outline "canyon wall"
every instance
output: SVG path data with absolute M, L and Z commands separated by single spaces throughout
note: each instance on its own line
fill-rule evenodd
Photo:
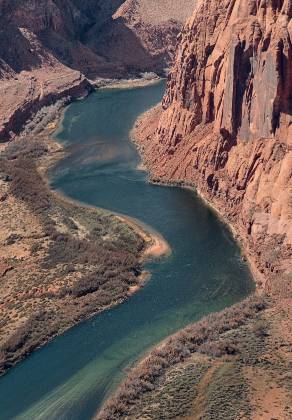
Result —
M 292 0 L 200 0 L 194 13 L 182 30 L 176 54 L 175 64 L 170 74 L 160 114 L 158 108 L 139 121 L 135 130 L 135 136 L 140 144 L 147 164 L 151 171 L 153 180 L 182 182 L 194 184 L 202 195 L 219 209 L 229 223 L 235 226 L 254 262 L 254 267 L 260 282 L 266 282 L 266 288 L 286 296 L 291 283 L 292 203 Z
M 161 75 L 169 66 L 173 59 L 178 35 L 187 18 L 191 15 L 195 7 L 196 0 L 185 0 L 178 2 L 174 0 L 126 0 L 117 10 L 113 16 L 113 20 L 110 25 L 97 30 L 94 28 L 88 33 L 92 40 L 90 43 L 95 51 L 104 56 L 110 61 L 119 64 L 121 68 L 126 68 L 128 73 L 139 71 L 154 71 Z
M 177 36 L 183 24 L 194 8 L 195 0 L 181 0 L 179 8 L 174 0 L 163 0 L 159 2 L 140 0 L 131 1 L 119 0 L 86 0 L 81 2 L 76 0 L 0 0 L 0 91 L 3 99 L 0 103 L 0 141 L 11 139 L 20 132 L 24 123 L 40 109 L 62 97 L 75 97 L 85 93 L 91 87 L 85 78 L 92 80 L 136 76 L 142 72 L 153 72 L 162 73 L 172 59 Z
M 196 0 L 182 0 L 178 6 L 175 0 L 162 0 L 158 2 L 151 0 L 111 0 L 107 1 L 99 0 L 87 0 L 82 2 L 75 0 L 24 0 L 0 0 L 0 58 L 2 62 L 21 68 L 27 63 L 22 61 L 21 53 L 17 54 L 11 41 L 15 35 L 19 43 L 21 39 L 20 28 L 24 28 L 35 36 L 44 49 L 48 50 L 59 61 L 70 68 L 80 71 L 90 78 L 103 77 L 124 76 L 131 72 L 146 71 L 156 69 L 160 72 L 169 65 L 177 36 L 183 24 L 191 14 L 195 6 Z M 24 45 L 26 40 L 22 39 Z

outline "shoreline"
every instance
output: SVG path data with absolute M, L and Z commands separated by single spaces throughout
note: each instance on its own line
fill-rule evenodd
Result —
M 67 155 L 67 153 L 60 143 L 58 143 L 52 136 L 51 142 L 54 146 L 59 148 L 53 152 L 54 153 L 47 157 L 44 167 L 40 168 L 42 176 L 50 190 L 52 195 L 66 204 L 67 203 L 81 209 L 89 209 L 93 211 L 101 211 L 113 216 L 115 218 L 129 226 L 144 240 L 146 247 L 144 251 L 142 252 L 141 257 L 142 262 L 148 259 L 164 257 L 171 255 L 171 247 L 161 234 L 151 227 L 139 220 L 135 218 L 97 206 L 87 204 L 73 199 L 60 191 L 51 189 L 48 173 L 54 166 L 58 162 Z
M 11 145 L 19 153 L 18 158 L 23 156 L 21 147 L 40 147 L 45 153 L 37 154 L 27 161 L 29 166 L 24 199 L 27 207 L 24 214 L 18 196 L 4 193 L 4 202 L 2 222 L 7 225 L 6 221 L 11 217 L 15 219 L 13 231 L 19 232 L 24 231 L 19 242 L 11 247 L 10 253 L 25 255 L 20 262 L 5 273 L 4 281 L 12 282 L 11 291 L 18 290 L 18 279 L 23 278 L 25 291 L 18 299 L 18 293 L 2 290 L 3 301 L 16 301 L 19 308 L 23 308 L 21 302 L 30 309 L 10 321 L 11 328 L 6 328 L 0 339 L 2 354 L 0 362 L 0 376 L 5 375 L 10 369 L 28 356 L 71 328 L 91 318 L 124 302 L 141 289 L 151 277 L 151 273 L 143 269 L 143 265 L 150 259 L 159 258 L 170 254 L 170 247 L 158 232 L 138 221 L 111 211 L 82 203 L 51 189 L 49 172 L 54 165 L 66 156 L 67 151 L 64 146 L 57 142 L 53 135 L 61 122 L 68 103 L 57 103 L 50 111 L 49 120 L 44 127 L 36 119 L 30 136 L 23 142 L 21 136 L 8 143 L 2 144 L 1 152 Z M 93 258 L 83 264 L 71 253 L 77 245 L 69 246 L 70 264 L 74 269 L 66 268 L 68 264 L 67 259 L 58 261 L 61 250 L 54 254 L 49 254 L 50 243 L 58 245 L 57 237 L 68 234 L 73 242 L 85 240 L 95 226 L 99 229 L 102 222 L 113 235 L 124 225 L 127 231 L 126 236 L 134 232 L 136 238 L 132 248 L 128 249 L 124 239 L 116 238 L 122 252 L 128 252 L 137 263 L 135 272 L 129 272 L 128 282 L 124 285 L 122 276 L 120 281 L 124 286 L 123 294 L 116 288 L 103 300 L 103 286 L 87 294 L 86 283 L 78 285 L 80 280 L 89 281 L 91 273 L 99 267 Z M 42 331 L 38 332 L 40 327 L 38 319 L 39 313 L 45 306 L 49 319 Z M 95 240 L 88 238 L 91 247 L 103 247 L 106 240 L 98 233 Z M 47 210 L 42 208 L 41 213 L 35 213 L 34 205 L 39 206 L 46 199 L 51 203 Z M 43 264 L 47 257 L 52 259 L 52 267 L 44 268 Z M 11 200 L 15 201 L 14 207 L 18 216 L 12 216 L 10 206 Z M 86 287 L 78 299 L 73 293 L 79 293 L 75 287 Z M 7 164 L 12 171 L 18 159 L 12 161 L 8 159 Z M 32 281 L 36 281 L 35 291 L 26 290 Z M 41 193 L 30 202 L 35 187 Z M 68 220 L 73 219 L 73 225 L 63 225 L 64 216 Z M 2 243 L 2 253 L 5 260 L 10 256 L 3 254 L 6 242 Z M 51 233 L 45 233 L 47 225 L 42 223 L 54 223 L 49 226 Z M 44 272 L 48 272 L 45 283 L 41 282 Z M 3 303 L 2 314 L 6 314 L 6 304 Z M 26 330 L 25 341 L 21 336 Z M 109 252 L 105 245 L 103 252 Z M 10 341 L 16 346 L 14 351 Z M 35 245 L 37 251 L 31 251 Z M 2 186 L 7 188 L 10 183 Z M 61 268 L 56 273 L 57 266 Z M 29 306 L 25 302 L 32 302 Z M 51 310 L 55 315 L 51 317 Z M 109 263 L 108 270 L 112 269 Z M 64 287 L 68 290 L 62 291 Z
M 157 185 L 172 186 L 189 189 L 203 201 L 228 229 L 241 250 L 243 258 L 247 261 L 255 287 L 248 298 L 233 305 L 220 312 L 215 312 L 199 321 L 167 337 L 139 358 L 113 394 L 109 396 L 96 413 L 95 420 L 113 419 L 118 412 L 130 418 L 136 418 L 138 414 L 153 412 L 157 414 L 159 407 L 165 414 L 165 404 L 161 404 L 162 391 L 167 394 L 169 387 L 169 379 L 174 373 L 178 382 L 185 380 L 182 373 L 184 365 L 197 363 L 197 368 L 201 367 L 202 359 L 198 364 L 196 357 L 205 355 L 206 374 L 198 383 L 198 390 L 202 386 L 209 391 L 211 387 L 221 386 L 220 377 L 212 374 L 220 371 L 220 365 L 230 370 L 236 365 L 233 375 L 235 381 L 239 382 L 239 391 L 246 383 L 252 396 L 253 390 L 253 377 L 246 375 L 242 380 L 238 380 L 238 370 L 244 372 L 247 368 L 255 374 L 257 368 L 262 375 L 266 374 L 267 365 L 261 365 L 261 358 L 269 357 L 271 365 L 267 374 L 267 383 L 274 380 L 273 376 L 275 369 L 279 367 L 279 357 L 283 356 L 275 344 L 275 340 L 286 341 L 285 346 L 289 346 L 289 334 L 285 323 L 289 318 L 289 307 L 284 311 L 284 307 L 278 306 L 268 288 L 269 276 L 261 271 L 261 266 L 248 242 L 240 223 L 232 222 L 220 207 L 220 203 L 215 203 L 192 182 L 187 183 L 156 177 L 152 170 L 150 160 L 152 149 L 147 153 L 147 144 L 143 140 L 151 141 L 151 117 L 152 108 L 139 116 L 130 133 L 130 138 L 135 145 L 141 158 L 140 168 L 147 171 L 149 182 Z M 232 335 L 238 345 L 238 337 L 240 337 L 240 343 L 233 354 L 227 349 L 223 355 L 216 355 L 216 343 L 222 339 L 228 343 Z M 249 364 L 248 357 L 254 357 L 254 344 L 260 337 L 261 341 L 257 351 L 255 366 Z M 253 306 L 258 299 L 259 305 L 259 312 L 251 310 L 250 315 L 246 317 L 246 310 L 249 305 Z M 203 331 L 207 346 L 200 352 L 200 335 Z M 225 326 L 226 318 L 231 314 L 231 327 L 229 331 Z M 282 322 L 285 329 L 285 334 L 279 333 L 278 329 Z M 251 355 L 240 360 L 240 353 Z M 198 341 L 198 349 L 193 349 L 196 337 Z M 177 351 L 177 359 L 172 360 L 172 355 Z M 144 119 L 145 128 L 138 125 Z M 220 333 L 220 321 L 225 325 Z M 173 394 L 169 392 L 169 401 L 173 400 Z M 186 351 L 186 356 L 181 356 L 182 349 Z M 237 398 L 231 399 L 233 405 L 237 402 Z M 236 324 L 237 317 L 244 319 Z M 192 400 L 192 405 L 196 399 L 195 395 Z M 188 336 L 190 341 L 188 354 Z M 200 324 L 205 327 L 200 331 Z M 167 395 L 162 401 L 168 400 Z M 147 381 L 147 388 L 143 385 Z M 180 395 L 184 393 L 180 388 Z
M 149 78 L 124 79 L 118 80 L 113 79 L 109 79 L 97 81 L 90 81 L 96 90 L 121 89 L 131 89 L 140 88 L 148 86 L 154 85 L 161 82 L 161 81 L 166 79 L 157 75 L 157 77 Z
M 80 208 L 88 208 L 92 210 L 100 210 L 112 215 L 129 226 L 145 240 L 146 248 L 142 254 L 142 261 L 153 258 L 168 257 L 171 253 L 171 247 L 159 232 L 137 219 L 120 213 L 111 211 L 107 209 L 83 203 L 73 199 L 58 191 L 52 189 L 50 184 L 49 171 L 61 160 L 69 154 L 66 151 L 65 146 L 60 143 L 54 138 L 54 134 L 58 132 L 62 127 L 66 107 L 71 104 L 67 104 L 59 109 L 56 115 L 53 119 L 43 130 L 40 134 L 40 139 L 47 141 L 54 150 L 48 153 L 38 167 L 43 179 L 50 191 L 55 197 Z M 162 78 L 157 79 L 143 80 L 142 85 L 136 86 L 136 79 L 130 80 L 125 84 L 118 85 L 112 89 L 123 89 L 139 87 L 143 87 L 161 82 Z M 97 90 L 102 89 L 113 88 L 110 84 L 108 87 L 97 88 Z M 80 100 L 86 99 L 83 96 Z
M 148 176 L 148 181 L 154 185 L 160 185 L 166 187 L 174 187 L 188 189 L 202 200 L 206 206 L 214 212 L 221 222 L 225 225 L 240 248 L 243 258 L 246 259 L 248 265 L 255 285 L 256 293 L 264 293 L 265 284 L 268 280 L 260 271 L 252 254 L 249 250 L 245 243 L 246 240 L 234 223 L 232 223 L 214 203 L 193 183 L 185 183 L 181 181 L 157 179 L 152 178 L 152 171 L 148 163 L 144 153 L 144 147 L 141 141 L 135 138 L 135 134 L 138 130 L 137 123 L 142 122 L 150 115 L 157 106 L 157 105 L 139 116 L 130 132 L 130 139 L 137 148 L 141 161 L 138 167 L 147 172 Z
M 113 212 L 116 217 L 133 228 L 144 240 L 147 245 L 142 255 L 142 260 L 154 259 L 163 257 L 167 257 L 171 255 L 171 248 L 167 241 L 163 238 L 161 234 L 137 219 L 128 216 Z
M 44 181 L 52 194 L 57 200 L 61 200 L 65 206 L 69 204 L 80 209 L 89 209 L 93 211 L 102 211 L 112 216 L 133 229 L 143 240 L 145 244 L 145 248 L 141 254 L 140 260 L 142 265 L 149 260 L 162 258 L 166 258 L 171 255 L 171 248 L 167 241 L 156 231 L 139 220 L 126 215 L 111 211 L 107 209 L 83 203 L 69 197 L 60 191 L 52 190 L 50 183 L 49 172 L 57 163 L 67 156 L 66 148 L 54 138 L 54 133 L 59 130 L 59 124 L 62 124 L 66 107 L 61 108 L 55 118 L 44 128 L 43 133 L 45 138 L 55 150 L 47 155 L 42 163 L 42 160 L 38 168 Z M 129 297 L 141 289 L 151 277 L 151 272 L 143 270 L 139 276 L 139 285 L 129 287 Z M 111 309 L 116 304 L 114 304 L 105 310 Z M 43 137 L 41 132 L 40 137 Z
M 242 259 L 246 261 L 249 267 L 250 271 L 252 275 L 253 282 L 256 287 L 257 292 L 264 293 L 264 287 L 267 280 L 262 277 L 264 277 L 259 271 L 254 260 L 252 255 L 245 247 L 244 242 L 244 238 L 238 233 L 236 228 L 234 224 L 227 220 L 217 207 L 194 185 L 181 185 L 181 183 L 173 181 L 168 182 L 166 181 L 151 181 L 151 175 L 148 179 L 149 183 L 154 185 L 158 185 L 171 188 L 173 187 L 185 189 L 191 191 L 194 195 L 198 196 L 201 201 L 212 211 L 221 222 L 228 230 L 241 251 L 241 255 Z M 148 172 L 147 168 L 146 163 L 141 164 L 142 170 Z

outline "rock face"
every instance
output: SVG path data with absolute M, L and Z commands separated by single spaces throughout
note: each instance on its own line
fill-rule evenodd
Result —
M 91 88 L 90 84 L 80 72 L 69 68 L 56 59 L 49 50 L 44 47 L 33 32 L 25 28 L 18 28 L 11 26 L 0 32 L 0 91 L 1 95 L 0 108 L 0 143 L 14 137 L 20 133 L 25 122 L 28 120 L 45 105 L 49 105 L 58 100 L 68 97 L 77 97 L 86 94 Z
M 19 29 L 24 28 L 34 34 L 44 49 L 49 50 L 52 55 L 66 66 L 82 72 L 88 77 L 94 78 L 98 76 L 104 77 L 121 76 L 127 75 L 130 71 L 144 71 L 156 69 L 160 71 L 169 64 L 170 56 L 178 33 L 186 19 L 191 15 L 195 5 L 195 0 L 181 0 L 179 8 L 174 0 L 160 0 L 159 5 L 153 0 L 134 0 L 130 1 L 120 0 L 86 0 L 81 2 L 76 0 L 0 0 L 0 22 L 2 28 L 0 38 L 0 42 L 7 41 L 9 48 L 0 54 L 1 61 L 10 63 L 13 59 L 20 67 L 24 65 L 21 54 L 15 55 L 14 47 L 10 41 L 12 32 L 16 35 L 19 43 L 21 39 Z
M 21 70 L 26 63 L 20 51 L 17 55 L 12 43 L 9 40 L 12 34 L 17 34 L 20 28 L 24 28 L 34 36 L 39 44 L 40 51 L 47 51 L 57 60 L 64 65 L 72 69 L 80 71 L 87 76 L 94 76 L 98 74 L 113 74 L 113 65 L 88 48 L 84 39 L 89 28 L 97 24 L 101 25 L 106 21 L 110 19 L 111 15 L 122 2 L 122 0 L 114 0 L 107 2 L 103 2 L 100 0 L 89 0 L 81 2 L 74 0 L 62 0 L 58 1 L 50 0 L 24 0 L 26 1 L 15 0 L 11 1 L 1 0 L 0 5 L 0 18 L 2 25 L 1 38 L 3 43 L 3 37 L 8 42 L 9 48 L 7 52 L 3 51 L 4 61 L 8 59 L 8 64 L 12 61 L 17 63 Z M 35 66 L 35 61 L 28 61 L 33 69 Z M 18 44 L 25 41 L 18 36 Z
M 157 2 L 142 0 L 129 1 L 121 0 L 0 0 L 0 89 L 3 100 L 0 104 L 0 142 L 12 138 L 18 133 L 26 120 L 44 105 L 64 96 L 78 96 L 90 87 L 84 77 L 92 79 L 101 78 L 124 77 L 146 71 L 154 71 L 161 73 L 171 60 L 177 35 L 187 17 L 191 15 L 196 0 L 181 0 L 179 8 L 174 0 L 161 0 L 158 7 Z
M 292 111 L 292 83 L 291 66 L 292 8 L 290 0 L 280 1 L 242 1 L 203 1 L 199 3 L 197 12 L 185 27 L 182 33 L 176 62 L 164 101 L 164 108 L 174 108 L 176 103 L 185 111 L 178 114 L 174 122 L 176 129 L 170 136 L 170 140 L 175 144 L 180 134 L 185 135 L 191 133 L 195 127 L 202 123 L 214 122 L 216 132 L 220 132 L 226 138 L 248 140 L 276 137 L 283 141 L 292 135 L 291 117 Z
M 126 0 L 115 13 L 111 24 L 98 31 L 94 28 L 89 34 L 92 39 L 89 45 L 93 45 L 93 49 L 110 61 L 119 63 L 121 68 L 127 68 L 127 71 L 155 71 L 159 73 L 169 65 L 173 58 L 177 40 L 177 36 L 186 20 L 192 13 L 195 7 L 196 0 L 185 0 L 178 2 L 175 0 Z
M 267 283 L 266 287 L 280 289 L 286 294 L 288 281 L 291 277 L 292 211 L 292 0 L 201 0 L 191 19 L 187 23 L 181 33 L 174 66 L 169 77 L 159 122 L 157 122 L 157 110 L 140 121 L 136 128 L 136 135 L 142 146 L 145 158 L 155 180 L 192 182 L 204 196 L 216 206 L 241 235 L 254 259 L 262 281 L 276 277 L 277 281 Z

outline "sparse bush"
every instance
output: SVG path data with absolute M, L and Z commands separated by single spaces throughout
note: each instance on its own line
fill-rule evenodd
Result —
M 3 172 L 0 172 L 0 181 L 6 182 L 10 182 L 12 181 L 12 177 L 9 175 Z
M 63 223 L 70 229 L 74 231 L 75 229 L 77 232 L 78 228 L 78 227 L 74 221 L 70 218 L 66 217 L 65 219 L 64 217 Z
M 1 156 L 9 160 L 15 160 L 19 158 L 25 158 L 31 160 L 38 158 L 42 156 L 48 152 L 47 147 L 42 143 L 35 141 L 31 139 L 27 140 L 21 139 L 22 140 L 12 142 L 6 147 L 4 151 Z
M 14 244 L 22 239 L 22 236 L 18 234 L 13 234 L 9 235 L 6 239 L 5 243 L 6 245 L 10 245 Z
M 219 341 L 220 335 L 227 331 L 235 329 L 245 324 L 256 316 L 261 311 L 266 308 L 267 303 L 263 297 L 253 296 L 238 304 L 217 313 L 211 314 L 197 323 L 189 326 L 167 339 L 163 345 L 155 349 L 130 372 L 127 378 L 117 391 L 116 395 L 107 402 L 96 418 L 102 420 L 115 420 L 118 418 L 127 416 L 130 408 L 140 396 L 153 388 L 157 379 L 165 372 L 167 368 L 176 364 L 186 359 L 191 354 L 202 349 L 207 351 L 213 351 L 227 354 L 231 351 L 232 354 L 236 349 L 233 344 L 224 342 L 215 346 L 211 345 L 212 341 Z
M 39 243 L 35 242 L 34 245 L 33 243 L 30 249 L 30 252 L 32 255 L 35 254 L 42 249 L 42 245 Z
M 257 337 L 266 337 L 268 334 L 267 329 L 267 325 L 265 321 L 264 320 L 260 320 L 254 323 L 252 330 L 253 328 L 253 331 Z

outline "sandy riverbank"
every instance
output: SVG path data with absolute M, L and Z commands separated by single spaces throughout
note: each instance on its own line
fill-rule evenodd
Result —
M 117 215 L 117 218 L 126 223 L 133 228 L 133 230 L 137 232 L 144 240 L 146 245 L 145 251 L 143 253 L 143 259 L 156 258 L 167 256 L 171 254 L 171 250 L 170 246 L 164 238 L 156 231 L 145 224 L 141 222 L 136 219 L 123 215 Z
M 91 82 L 95 88 L 100 89 L 129 89 L 154 85 L 161 82 L 164 79 L 158 76 L 157 77 L 149 78 L 126 79 L 116 80 L 111 80 L 91 81 Z

